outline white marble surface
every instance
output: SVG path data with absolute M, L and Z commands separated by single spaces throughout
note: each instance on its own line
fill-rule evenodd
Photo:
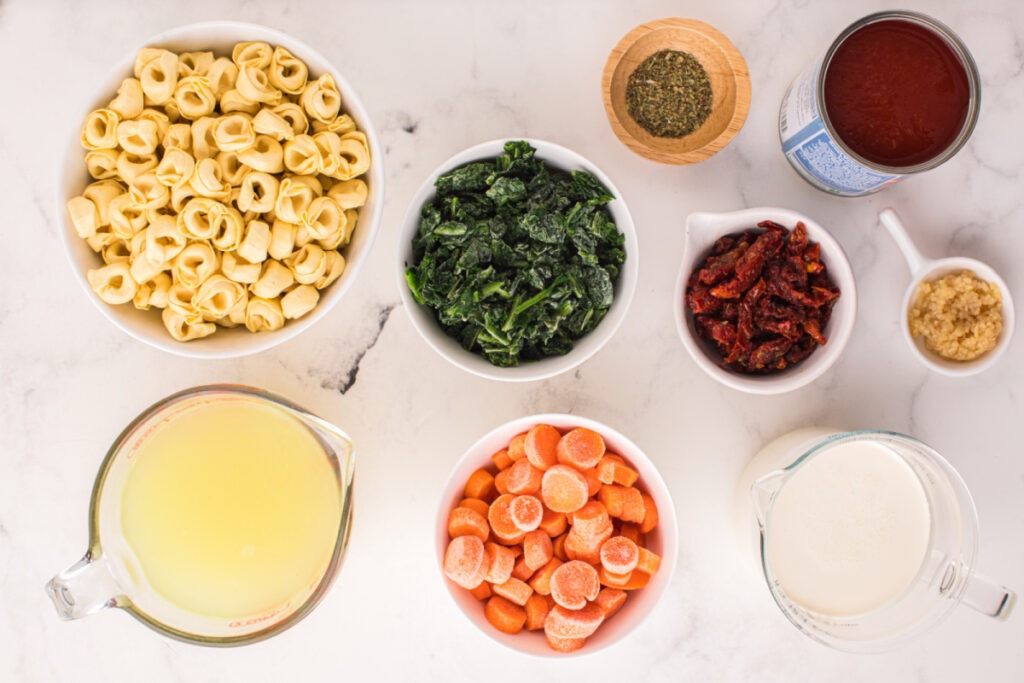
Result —
M 898 302 L 909 276 L 896 250 L 875 220 L 881 207 L 895 205 L 924 250 L 933 255 L 965 254 L 990 262 L 1024 299 L 1024 204 L 1021 200 L 1024 6 L 1013 0 L 907 0 L 898 4 L 932 13 L 955 28 L 974 52 L 985 82 L 981 119 L 969 146 L 942 168 L 867 199 L 841 200 L 816 192 L 789 170 L 778 146 L 775 121 L 784 87 L 850 21 L 889 4 L 876 0 L 845 2 L 726 0 L 715 2 L 261 2 L 214 0 L 154 3 L 0 0 L 0 176 L 5 254 L 0 283 L 0 681 L 438 680 L 551 680 L 591 675 L 595 680 L 878 681 L 1018 681 L 1024 679 L 1024 613 L 998 624 L 962 607 L 930 634 L 897 653 L 859 657 L 832 651 L 800 635 L 775 608 L 761 580 L 743 566 L 733 544 L 728 513 L 736 475 L 762 442 L 801 425 L 893 428 L 925 439 L 956 465 L 974 492 L 981 521 L 981 565 L 985 572 L 1024 592 L 1024 461 L 1020 453 L 1024 344 L 1020 337 L 999 365 L 979 377 L 955 380 L 935 376 L 915 363 L 897 332 Z M 346 299 L 317 327 L 275 350 L 236 361 L 202 362 L 169 356 L 131 340 L 101 317 L 78 288 L 59 246 L 54 196 L 59 152 L 80 124 L 73 117 L 107 68 L 142 38 L 180 23 L 226 17 L 265 23 L 305 40 L 339 65 L 366 102 L 387 150 L 387 200 L 381 234 L 366 269 Z M 104 450 L 123 425 L 148 403 L 186 386 L 217 381 L 255 384 L 294 399 L 348 429 L 358 443 L 356 522 L 345 565 L 330 595 L 304 623 L 269 642 L 226 651 L 167 641 L 116 610 L 76 622 L 60 622 L 41 589 L 51 575 L 78 559 L 85 549 L 88 496 Z M 593 656 L 563 661 L 525 659 L 482 636 L 451 604 L 434 565 L 432 537 L 436 498 L 454 461 L 479 435 L 509 418 L 542 411 L 571 412 L 608 422 L 632 437 L 659 466 L 675 496 L 682 536 L 678 572 L 661 605 L 627 641 Z M 421 177 L 454 152 L 484 139 L 529 136 L 559 142 L 584 154 L 610 174 L 629 203 L 639 230 L 642 265 L 638 293 L 624 325 L 606 348 L 573 373 L 538 383 L 511 385 L 474 378 L 445 363 L 418 338 L 399 304 L 393 261 L 398 223 Z M 671 299 L 687 212 L 775 204 L 806 212 L 831 229 L 850 255 L 862 300 L 852 341 L 835 368 L 806 389 L 779 397 L 752 397 L 724 388 L 702 374 L 685 354 L 672 324 Z M 743 51 L 753 76 L 753 102 L 746 126 L 726 150 L 697 167 L 667 168 L 636 157 L 615 139 L 604 117 L 599 86 L 604 59 L 621 35 L 644 20 L 689 15 L 721 28 Z

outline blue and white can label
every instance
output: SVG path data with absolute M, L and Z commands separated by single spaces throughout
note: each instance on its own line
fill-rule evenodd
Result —
M 779 131 L 784 154 L 791 165 L 807 182 L 824 191 L 841 196 L 860 196 L 874 192 L 905 177 L 878 171 L 863 164 L 844 150 L 827 128 L 821 115 L 819 104 L 820 74 L 823 60 L 819 60 L 795 79 L 783 97 L 779 118 Z

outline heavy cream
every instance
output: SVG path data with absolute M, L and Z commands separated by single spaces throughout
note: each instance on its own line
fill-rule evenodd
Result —
M 771 574 L 788 598 L 808 610 L 827 615 L 845 617 L 863 614 L 881 607 L 902 594 L 918 575 L 929 539 L 930 519 L 928 502 L 923 487 L 912 469 L 893 451 L 883 444 L 866 440 L 854 440 L 824 449 L 797 467 L 778 492 L 767 521 L 764 549 Z

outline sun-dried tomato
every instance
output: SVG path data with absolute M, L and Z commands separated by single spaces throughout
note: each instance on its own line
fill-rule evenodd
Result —
M 757 225 L 763 230 L 750 230 L 721 238 L 713 245 L 707 258 L 690 276 L 685 296 L 686 307 L 693 314 L 697 334 L 714 346 L 722 357 L 722 365 L 739 372 L 761 374 L 779 371 L 802 361 L 827 341 L 824 334 L 840 291 L 829 279 L 826 267 L 820 258 L 820 245 L 810 242 L 804 224 L 798 223 L 792 231 L 771 221 L 763 221 Z

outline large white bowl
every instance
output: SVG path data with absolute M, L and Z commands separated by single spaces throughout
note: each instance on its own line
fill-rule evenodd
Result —
M 622 195 L 609 178 L 596 166 L 574 151 L 553 143 L 525 138 L 507 138 L 481 143 L 455 155 L 442 164 L 426 179 L 412 199 L 400 229 L 397 265 L 400 296 L 416 330 L 430 346 L 449 362 L 477 376 L 506 381 L 528 381 L 547 378 L 574 368 L 596 353 L 611 337 L 623 321 L 636 288 L 639 254 L 635 227 Z M 594 329 L 574 343 L 574 347 L 568 354 L 524 362 L 518 366 L 505 368 L 495 366 L 481 356 L 466 350 L 442 330 L 432 310 L 416 302 L 409 290 L 405 276 L 405 268 L 413 263 L 412 241 L 419 227 L 421 208 L 435 196 L 435 182 L 438 177 L 454 169 L 475 161 L 494 158 L 503 153 L 504 143 L 510 139 L 523 139 L 536 149 L 536 156 L 555 168 L 566 171 L 578 170 L 585 171 L 596 177 L 615 198 L 607 207 L 619 231 L 624 235 L 626 259 L 614 289 L 614 301 L 606 316 Z
M 676 566 L 678 549 L 678 531 L 675 508 L 668 487 L 653 463 L 641 449 L 619 432 L 597 421 L 569 414 L 538 414 L 513 420 L 497 427 L 482 437 L 469 448 L 452 470 L 439 501 L 435 535 L 436 561 L 441 578 L 459 609 L 487 636 L 516 651 L 536 656 L 562 658 L 569 656 L 590 654 L 609 646 L 623 638 L 643 622 L 662 596 L 670 583 Z M 661 557 L 660 567 L 643 589 L 631 591 L 623 607 L 586 640 L 584 647 L 572 653 L 557 653 L 548 646 L 543 631 L 523 631 L 515 635 L 500 632 L 489 623 L 484 614 L 485 601 L 479 601 L 467 591 L 448 579 L 443 572 L 444 553 L 449 542 L 447 523 L 449 513 L 462 499 L 466 481 L 473 471 L 493 464 L 489 456 L 508 445 L 511 438 L 538 424 L 549 424 L 563 432 L 576 427 L 588 428 L 602 435 L 609 451 L 622 455 L 640 475 L 636 486 L 650 495 L 658 508 L 658 525 L 644 537 L 647 547 Z
M 241 356 L 268 349 L 297 335 L 325 316 L 352 285 L 370 251 L 380 223 L 384 191 L 383 152 L 367 111 L 362 102 L 338 69 L 319 53 L 301 41 L 278 31 L 259 25 L 230 21 L 210 21 L 181 26 L 153 36 L 128 53 L 100 83 L 95 96 L 82 110 L 69 137 L 62 164 L 58 187 L 57 210 L 62 222 L 61 235 L 74 272 L 88 297 L 108 320 L 131 336 L 152 346 L 177 355 L 202 358 L 223 358 Z M 89 112 L 105 105 L 113 98 L 123 78 L 130 77 L 137 52 L 144 47 L 157 46 L 175 51 L 212 50 L 219 56 L 230 56 L 233 45 L 244 41 L 262 41 L 285 47 L 308 65 L 311 77 L 330 72 L 342 94 L 342 111 L 348 113 L 367 136 L 372 162 L 365 179 L 369 188 L 367 203 L 359 212 L 359 219 L 350 243 L 342 252 L 346 260 L 346 268 L 341 277 L 322 292 L 318 305 L 304 317 L 289 322 L 277 331 L 251 334 L 245 328 L 221 329 L 209 337 L 187 342 L 175 341 L 164 328 L 158 310 L 140 311 L 130 304 L 112 306 L 99 299 L 88 284 L 86 271 L 103 265 L 101 258 L 75 232 L 67 216 L 66 201 L 80 193 L 90 181 L 84 161 L 85 152 L 80 143 L 80 127 Z
M 815 221 L 797 212 L 782 208 L 758 207 L 723 214 L 693 213 L 688 216 L 686 226 L 686 244 L 673 296 L 673 308 L 677 329 L 684 346 L 699 367 L 716 380 L 735 389 L 755 394 L 776 394 L 794 390 L 813 381 L 831 367 L 841 354 L 851 335 L 856 315 L 857 297 L 854 276 L 844 251 L 832 235 Z M 714 242 L 723 236 L 753 228 L 763 220 L 770 220 L 792 230 L 798 221 L 804 223 L 810 240 L 821 245 L 821 258 L 833 283 L 840 289 L 840 296 L 835 305 L 829 322 L 823 331 L 828 342 L 800 363 L 773 374 L 761 375 L 743 375 L 721 367 L 720 358 L 712 345 L 697 336 L 692 315 L 687 309 L 684 298 L 687 282 L 691 274 L 707 255 Z

